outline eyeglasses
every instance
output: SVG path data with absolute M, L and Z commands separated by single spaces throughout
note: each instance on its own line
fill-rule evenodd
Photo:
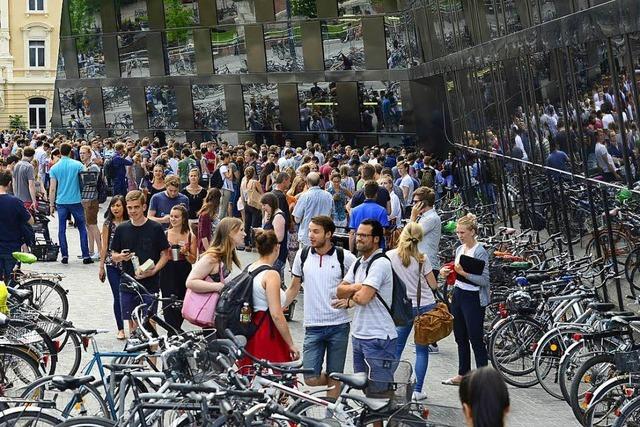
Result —
M 358 238 L 363 238 L 363 239 L 368 237 L 372 237 L 374 235 L 372 234 L 356 233 L 355 237 L 356 236 Z

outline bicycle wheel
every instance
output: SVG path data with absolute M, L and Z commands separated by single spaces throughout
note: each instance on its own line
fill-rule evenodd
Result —
M 565 328 L 563 329 L 556 329 L 552 332 L 546 334 L 538 344 L 534 354 L 534 362 L 536 377 L 544 390 L 557 399 L 563 399 L 563 397 L 559 382 L 559 367 L 561 358 L 567 349 L 573 342 L 572 338 L 575 333 L 584 332 L 579 328 Z
M 38 360 L 28 353 L 17 347 L 5 346 L 0 346 L 0 389 L 5 397 L 17 397 L 26 386 L 42 376 L 39 366 Z
M 28 321 L 16 319 L 12 319 L 7 327 L 4 328 L 1 339 L 6 340 L 5 344 L 20 346 L 25 352 L 30 353 L 39 361 L 41 367 L 47 375 L 53 375 L 56 371 L 58 359 L 58 349 L 53 341 L 47 333 L 36 324 Z
M 55 387 L 52 382 L 54 376 L 47 376 L 37 380 L 25 388 L 20 398 L 29 400 L 55 402 L 57 410 L 61 413 L 64 418 L 84 416 L 95 416 L 103 418 L 112 418 L 107 405 L 97 388 L 91 384 L 84 385 L 79 388 L 80 396 L 75 395 L 74 390 L 68 390 L 62 391 Z
M 640 398 L 636 398 L 623 407 L 619 416 L 613 425 L 613 427 L 635 427 L 640 426 Z
M 23 282 L 19 282 L 18 288 L 31 290 L 33 294 L 30 301 L 34 307 L 47 317 L 58 317 L 66 320 L 68 315 L 69 305 L 67 296 L 67 292 L 60 284 L 47 279 L 29 279 Z
M 324 406 L 315 404 L 312 402 L 302 400 L 294 404 L 289 410 L 291 412 L 295 414 L 310 418 L 317 419 L 329 418 L 333 417 L 333 413 Z M 337 402 L 335 398 L 328 397 L 324 396 L 320 399 L 333 403 Z
M 633 274 L 635 269 L 636 271 L 640 265 L 640 247 L 636 247 L 633 251 L 630 252 L 625 261 L 625 276 L 628 282 L 633 285 L 634 281 Z M 640 289 L 635 286 L 634 287 L 636 289 Z
M 117 423 L 113 421 L 107 419 L 96 417 L 80 417 L 68 419 L 58 425 L 58 427 L 68 427 L 72 426 L 77 427 L 113 427 L 117 425 Z
M 637 383 L 638 377 L 630 378 L 628 374 L 614 378 L 604 383 L 594 392 L 593 397 L 584 415 L 584 425 L 592 427 L 609 427 L 613 425 L 619 416 L 622 408 L 630 401 L 639 396 L 640 388 L 640 384 Z
M 11 408 L 0 413 L 0 426 L 39 426 L 56 426 L 65 421 L 65 419 L 54 411 L 48 410 L 42 408 L 21 406 L 19 407 Z
M 615 252 L 616 259 L 618 265 L 623 266 L 627 258 L 628 254 L 630 254 L 634 246 L 633 244 L 625 234 L 619 231 L 615 230 L 612 232 L 613 240 L 613 245 L 610 244 L 609 233 L 605 230 L 599 232 L 598 237 L 597 237 L 600 243 L 602 257 L 606 260 L 610 260 Z M 592 237 L 589 241 L 586 247 L 586 254 L 590 254 L 594 255 L 597 253 L 596 246 L 596 237 Z
M 58 349 L 58 359 L 57 372 L 61 374 L 73 376 L 78 372 L 82 358 L 82 340 L 78 333 L 72 330 L 64 330 L 63 334 L 54 339 L 54 344 Z
M 514 386 L 523 388 L 530 387 L 538 383 L 534 370 L 533 352 L 536 344 L 545 332 L 543 326 L 533 319 L 524 317 L 514 317 L 503 323 L 496 326 L 491 338 L 490 345 L 491 362 L 494 367 L 502 376 L 505 381 Z
M 585 396 L 589 396 L 602 384 L 609 379 L 616 375 L 615 369 L 614 358 L 612 354 L 599 354 L 587 360 L 578 370 L 577 370 L 569 391 L 570 399 L 569 403 L 576 418 L 579 422 L 584 422 L 584 414 L 587 408 L 588 404 L 585 400 Z

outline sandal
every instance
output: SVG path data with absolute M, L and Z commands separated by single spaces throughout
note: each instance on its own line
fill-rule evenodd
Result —
M 118 333 L 116 338 L 119 340 L 125 340 L 126 338 L 126 336 L 124 330 L 120 330 Z
M 453 377 L 442 381 L 441 383 L 444 385 L 457 386 L 459 386 L 461 381 L 456 381 L 455 378 L 457 377 Z

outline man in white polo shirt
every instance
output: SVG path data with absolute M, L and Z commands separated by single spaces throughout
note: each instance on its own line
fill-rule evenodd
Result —
M 310 246 L 298 250 L 292 267 L 293 281 L 287 295 L 287 305 L 297 296 L 303 281 L 305 290 L 304 297 L 304 317 L 305 335 L 303 349 L 303 364 L 305 369 L 314 369 L 314 374 L 305 377 L 305 383 L 310 386 L 328 385 L 334 387 L 327 392 L 329 397 L 338 398 L 340 393 L 340 383 L 328 377 L 328 373 L 343 372 L 347 349 L 350 327 L 350 319 L 346 309 L 348 301 L 344 299 L 340 300 L 336 297 L 337 288 L 344 275 L 355 261 L 355 256 L 350 252 L 333 245 L 332 238 L 336 228 L 330 216 L 315 216 L 310 220 L 308 235 Z M 326 356 L 326 371 L 322 372 L 323 362 Z

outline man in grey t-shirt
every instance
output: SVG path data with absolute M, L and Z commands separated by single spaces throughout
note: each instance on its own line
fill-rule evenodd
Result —
M 380 299 L 384 300 L 388 307 L 391 307 L 393 288 L 393 275 L 390 260 L 381 255 L 380 243 L 384 237 L 383 226 L 377 221 L 368 219 L 361 222 L 356 233 L 356 248 L 362 256 L 349 269 L 337 290 L 337 297 L 342 299 L 346 298 L 350 307 L 355 306 L 351 329 L 353 352 L 354 372 L 369 372 L 365 359 L 388 360 L 396 360 L 395 356 L 397 339 L 397 331 L 391 315 Z M 393 377 L 393 366 L 370 366 L 373 378 L 392 381 Z M 384 380 L 380 387 L 384 390 Z
M 15 196 L 22 200 L 26 208 L 30 208 L 32 204 L 37 203 L 35 181 L 35 172 L 32 163 L 33 157 L 35 153 L 34 149 L 30 147 L 26 147 L 23 151 L 23 156 L 21 160 L 17 162 L 13 170 L 13 179 L 12 177 L 13 192 Z
M 423 237 L 418 246 L 419 250 L 427 256 L 432 266 L 435 277 L 437 278 L 439 273 L 440 263 L 438 253 L 441 236 L 441 230 L 442 224 L 439 216 L 433 207 L 435 200 L 435 194 L 433 190 L 427 187 L 421 187 L 413 193 L 413 201 L 414 205 L 411 211 L 411 222 L 417 222 L 423 227 Z

